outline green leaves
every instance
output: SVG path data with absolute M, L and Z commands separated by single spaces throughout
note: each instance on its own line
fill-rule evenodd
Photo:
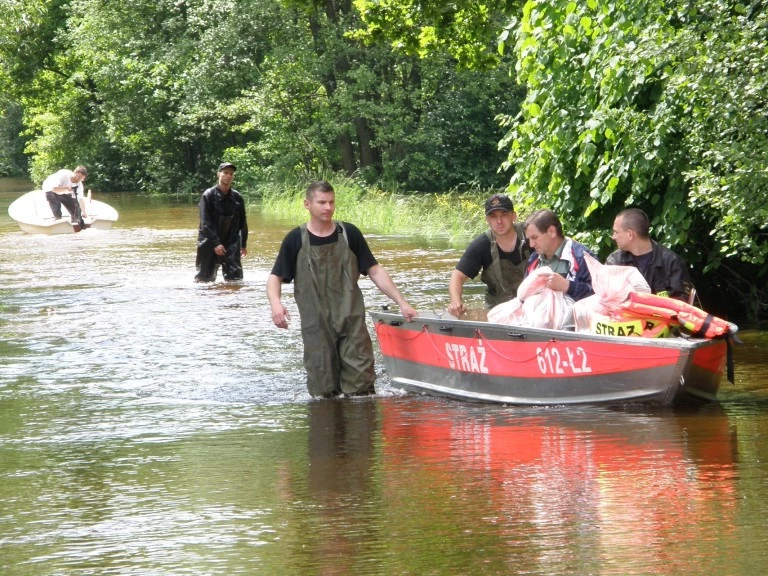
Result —
M 521 94 L 510 75 L 511 56 L 496 54 L 496 25 L 511 2 L 435 3 L 423 10 L 414 3 L 385 3 L 373 7 L 389 30 L 386 39 L 373 25 L 367 35 L 358 11 L 346 2 L 239 0 L 135 0 L 13 0 L 0 5 L 0 86 L 22 107 L 34 179 L 56 169 L 81 162 L 93 166 L 91 183 L 101 186 L 190 191 L 209 183 L 223 154 L 240 158 L 238 180 L 248 182 L 341 170 L 409 189 L 446 189 L 459 185 L 502 186 L 506 178 L 496 172 L 505 155 L 496 146 L 503 132 L 494 119 L 500 111 L 517 112 Z M 407 32 L 393 48 L 395 28 Z
M 367 28 L 355 32 L 355 37 L 371 42 L 382 39 L 389 43 L 395 50 L 423 58 L 435 53 L 446 53 L 456 60 L 462 67 L 479 70 L 490 70 L 499 64 L 499 56 L 504 52 L 503 45 L 498 42 L 499 29 L 504 36 L 503 23 L 507 22 L 510 15 L 516 14 L 521 4 L 519 0 L 353 0 Z
M 607 228 L 616 212 L 628 204 L 643 207 L 652 219 L 654 235 L 663 242 L 685 249 L 693 244 L 713 244 L 714 250 L 692 250 L 688 255 L 692 261 L 712 253 L 753 263 L 765 263 L 768 203 L 765 199 L 768 150 L 768 22 L 765 11 L 722 0 L 677 4 L 675 13 L 661 0 L 622 1 L 611 3 L 531 0 L 526 2 L 515 39 L 518 79 L 528 90 L 521 114 L 505 122 L 509 130 L 502 141 L 509 154 L 505 165 L 514 171 L 509 186 L 518 194 L 526 194 L 533 205 L 558 207 L 573 232 Z M 693 220 L 711 222 L 712 232 L 692 227 Z

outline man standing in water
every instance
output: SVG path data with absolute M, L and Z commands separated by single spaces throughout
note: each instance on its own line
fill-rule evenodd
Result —
M 197 249 L 195 282 L 213 282 L 216 278 L 219 266 L 221 266 L 225 282 L 243 280 L 243 271 L 240 258 L 247 255 L 246 247 L 248 232 L 244 199 L 238 191 L 231 187 L 236 168 L 233 164 L 226 162 L 220 165 L 217 172 L 218 184 L 203 193 L 199 203 L 200 220 Z
M 381 291 L 400 306 L 401 313 L 408 322 L 418 315 L 401 294 L 386 271 L 373 256 L 362 233 L 352 224 L 333 220 L 335 209 L 335 191 L 328 182 L 319 181 L 309 185 L 303 203 L 310 216 L 309 222 L 290 231 L 284 239 L 267 283 L 267 292 L 274 324 L 280 328 L 288 328 L 289 315 L 281 300 L 281 284 L 295 280 L 294 296 L 299 310 L 304 351 L 304 365 L 307 372 L 307 387 L 312 396 L 362 395 L 374 393 L 375 378 L 373 348 L 366 324 L 365 305 L 358 283 L 359 273 L 366 274 Z
M 67 209 L 70 215 L 70 220 L 73 225 L 84 225 L 82 218 L 83 214 L 78 205 L 77 192 L 83 199 L 84 188 L 83 183 L 88 175 L 86 167 L 81 165 L 76 167 L 74 172 L 66 169 L 59 170 L 45 179 L 42 186 L 54 217 L 56 219 L 62 219 L 62 205 Z
M 482 268 L 481 280 L 486 286 L 485 307 L 489 309 L 515 297 L 519 286 L 525 275 L 527 260 L 531 252 L 526 241 L 523 225 L 516 222 L 516 215 L 512 201 L 506 194 L 494 194 L 485 202 L 485 214 L 489 229 L 472 241 L 462 256 L 452 274 L 449 285 L 450 304 L 448 309 L 449 313 L 459 318 L 468 311 L 462 300 L 463 286 L 471 278 L 475 278 Z

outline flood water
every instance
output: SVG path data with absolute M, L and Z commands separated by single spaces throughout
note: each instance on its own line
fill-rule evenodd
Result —
M 287 332 L 271 324 L 264 285 L 282 237 L 295 222 L 268 221 L 253 205 L 243 284 L 193 284 L 197 214 L 195 203 L 125 194 L 101 196 L 121 214 L 113 230 L 49 237 L 22 234 L 7 214 L 8 204 L 32 185 L 21 180 L 0 180 L 0 574 L 7 576 L 56 575 L 228 575 L 689 574 L 762 574 L 768 564 L 768 333 L 744 331 L 736 351 L 736 383 L 722 385 L 719 403 L 688 411 L 640 407 L 526 408 L 472 404 L 408 395 L 391 387 L 377 357 L 377 396 L 362 399 L 312 400 L 307 393 L 301 361 L 301 341 L 291 285 L 283 290 L 293 320 Z M 446 306 L 448 277 L 461 252 L 456 248 L 415 239 L 368 235 L 373 251 L 417 309 Z M 361 281 L 369 308 L 387 302 L 368 279 Z

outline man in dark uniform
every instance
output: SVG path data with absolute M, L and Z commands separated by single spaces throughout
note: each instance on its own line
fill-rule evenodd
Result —
M 486 220 L 489 226 L 488 230 L 473 240 L 465 251 L 452 274 L 449 285 L 450 304 L 448 310 L 453 316 L 460 317 L 468 311 L 462 300 L 463 286 L 470 278 L 475 278 L 482 268 L 481 280 L 486 286 L 485 307 L 490 308 L 514 298 L 518 287 L 525 275 L 527 260 L 531 253 L 526 240 L 523 225 L 516 222 L 516 213 L 511 199 L 506 194 L 493 194 L 485 203 Z
M 692 287 L 686 262 L 674 252 L 652 240 L 649 235 L 650 223 L 646 214 L 638 208 L 629 208 L 619 213 L 615 219 L 612 232 L 612 238 L 617 244 L 618 250 L 610 254 L 606 260 L 606 264 L 634 266 L 639 270 L 650 286 L 652 293 L 662 296 L 666 296 L 688 302 Z
M 329 183 L 319 180 L 307 188 L 304 204 L 310 215 L 310 221 L 290 231 L 284 239 L 267 283 L 267 292 L 274 324 L 280 328 L 288 328 L 289 313 L 281 302 L 281 284 L 295 281 L 294 295 L 299 310 L 309 393 L 314 396 L 332 397 L 340 394 L 353 395 L 374 393 L 375 377 L 373 347 L 367 327 L 364 301 L 358 282 L 359 274 L 367 274 L 380 290 L 399 305 L 404 318 L 410 322 L 417 314 L 400 293 L 387 272 L 374 258 L 362 233 L 353 224 L 332 220 L 335 209 L 335 191 Z
M 203 192 L 199 204 L 200 223 L 198 239 L 195 282 L 213 282 L 221 265 L 225 281 L 242 280 L 243 276 L 241 257 L 247 254 L 246 246 L 248 233 L 244 200 L 240 193 L 231 187 L 236 168 L 233 164 L 226 162 L 220 165 L 217 174 L 219 184 Z

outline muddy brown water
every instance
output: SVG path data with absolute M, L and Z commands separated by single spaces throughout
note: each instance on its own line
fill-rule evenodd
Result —
M 25 235 L 7 215 L 7 205 L 32 185 L 22 180 L 1 180 L 0 195 L 0 572 L 7 576 L 47 575 L 422 574 L 759 574 L 768 563 L 768 417 L 768 332 L 744 332 L 736 353 L 736 384 L 723 383 L 720 403 L 689 411 L 618 407 L 520 408 L 470 404 L 409 395 L 391 387 L 377 357 L 378 394 L 371 398 L 336 401 L 310 400 L 304 384 L 298 317 L 287 287 L 285 299 L 294 316 L 289 331 L 272 326 L 264 286 L 281 238 L 294 223 L 265 218 L 254 205 L 249 212 L 251 234 L 243 284 L 193 284 L 197 212 L 193 202 L 128 194 L 102 196 L 121 216 L 113 230 L 54 237 Z M 439 308 L 447 303 L 447 280 L 461 250 L 444 243 L 368 234 L 373 251 L 417 309 Z M 362 285 L 369 308 L 387 302 L 366 279 Z M 481 303 L 481 291 L 477 285 L 469 291 Z

